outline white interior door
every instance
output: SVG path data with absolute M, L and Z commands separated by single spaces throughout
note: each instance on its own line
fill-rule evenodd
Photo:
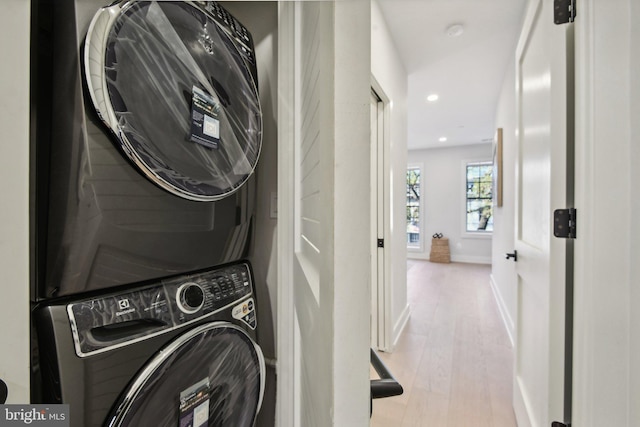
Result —
M 515 355 L 514 407 L 519 426 L 550 426 L 553 421 L 567 422 L 570 415 L 570 402 L 565 405 L 565 392 L 570 392 L 570 380 L 565 386 L 566 361 L 565 342 L 572 339 L 565 334 L 566 241 L 553 237 L 553 210 L 567 207 L 567 179 L 567 141 L 570 136 L 573 76 L 572 59 L 573 53 L 572 24 L 558 26 L 553 24 L 553 0 L 534 0 L 530 2 L 516 54 L 516 73 L 517 137 L 519 154 L 517 158 L 516 189 L 516 231 L 518 306 Z
M 369 197 L 370 167 L 369 110 L 366 105 L 370 95 L 369 18 L 370 4 L 368 0 L 344 2 L 310 1 L 279 2 L 278 93 L 278 259 L 278 404 L 276 425 L 281 426 L 350 426 L 367 425 L 370 416 L 369 359 L 369 311 L 354 309 L 369 301 L 370 233 Z
M 370 121 L 371 133 L 371 239 L 372 244 L 371 261 L 371 347 L 375 349 L 386 349 L 385 333 L 386 329 L 385 302 L 385 253 L 384 242 L 381 248 L 377 241 L 384 238 L 384 207 L 385 200 L 384 187 L 384 105 L 376 93 L 372 90 L 370 107 L 371 115 Z
M 321 280 L 327 281 L 327 270 L 330 266 L 331 240 L 327 238 L 332 235 L 330 202 L 333 192 L 330 175 L 333 165 L 328 150 L 333 132 L 331 121 L 332 87 L 327 80 L 330 71 L 331 49 L 319 36 L 323 31 L 329 35 L 332 31 L 330 2 L 279 2 L 279 88 L 278 205 L 279 225 L 278 256 L 279 260 L 278 319 L 278 393 L 277 424 L 282 426 L 319 425 L 331 425 L 326 411 L 317 409 L 328 405 L 332 394 L 332 361 L 331 350 L 332 307 L 330 299 L 321 287 Z
M 329 414 L 317 410 L 330 403 L 327 399 L 332 396 L 332 375 L 315 375 L 320 372 L 331 373 L 333 360 L 326 352 L 332 345 L 333 300 L 329 292 L 333 268 L 332 262 L 333 244 L 333 206 L 334 190 L 332 176 L 333 162 L 331 144 L 334 129 L 332 119 L 333 91 L 329 79 L 333 53 L 330 44 L 320 35 L 324 32 L 332 34 L 331 4 L 326 2 L 295 2 L 296 28 L 294 65 L 295 69 L 295 109 L 293 179 L 289 184 L 293 189 L 293 274 L 297 332 L 296 340 L 299 344 L 299 364 L 300 425 L 330 425 Z

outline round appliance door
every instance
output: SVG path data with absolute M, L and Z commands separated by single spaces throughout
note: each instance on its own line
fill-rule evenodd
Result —
M 132 426 L 176 427 L 180 426 L 247 427 L 253 426 L 262 401 L 264 391 L 265 365 L 261 350 L 243 330 L 227 322 L 216 322 L 202 325 L 177 338 L 154 357 L 128 387 L 115 405 L 105 424 L 110 427 Z
M 218 200 L 236 191 L 253 173 L 259 156 L 262 134 L 262 119 L 256 83 L 237 46 L 206 10 L 192 2 L 152 1 L 122 1 L 97 12 L 91 23 L 85 40 L 84 55 L 85 76 L 92 103 L 100 118 L 112 132 L 126 156 L 152 181 L 169 192 L 189 200 L 204 201 Z

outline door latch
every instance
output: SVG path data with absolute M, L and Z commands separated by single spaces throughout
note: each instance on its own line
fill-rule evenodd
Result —
M 506 255 L 506 259 L 508 260 L 512 258 L 513 258 L 514 262 L 517 262 L 518 259 L 517 250 L 513 250 L 515 251 L 512 253 L 507 253 Z

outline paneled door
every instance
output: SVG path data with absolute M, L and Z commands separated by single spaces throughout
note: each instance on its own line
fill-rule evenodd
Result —
M 553 237 L 553 210 L 566 207 L 572 197 L 572 179 L 567 179 L 571 161 L 566 152 L 572 143 L 573 109 L 573 24 L 555 25 L 553 21 L 553 0 L 534 0 L 530 2 L 516 53 L 516 99 L 517 115 L 516 216 L 517 284 L 518 306 L 515 355 L 514 406 L 519 426 L 548 427 L 555 421 L 570 422 L 571 362 L 571 329 L 566 317 L 571 315 L 571 297 L 567 297 L 567 272 L 571 271 L 567 240 Z
M 371 133 L 371 246 L 372 250 L 371 259 L 371 319 L 370 323 L 371 347 L 375 349 L 386 350 L 388 346 L 386 333 L 387 329 L 385 311 L 385 251 L 384 238 L 385 220 L 384 213 L 385 209 L 384 176 L 384 105 L 377 93 L 372 90 L 371 95 L 371 117 L 370 121 Z M 378 244 L 379 240 L 383 241 L 382 245 Z
M 369 277 L 370 273 L 370 146 L 369 129 L 370 63 L 369 58 L 370 0 L 357 0 L 348 2 L 316 1 L 279 2 L 278 59 L 278 332 L 277 425 L 285 427 L 346 426 L 368 425 L 370 415 L 370 368 L 369 309 L 363 309 L 370 301 Z

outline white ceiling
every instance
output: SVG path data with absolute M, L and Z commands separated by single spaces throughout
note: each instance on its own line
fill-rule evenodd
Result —
M 408 148 L 413 149 L 471 144 L 491 141 L 495 132 L 494 125 L 495 111 L 504 75 L 509 62 L 514 60 L 514 52 L 520 30 L 526 0 L 377 0 L 409 76 L 408 87 Z M 463 24 L 464 32 L 456 37 L 447 36 L 446 29 L 453 24 Z M 439 100 L 432 103 L 426 102 L 426 96 L 437 92 Z M 440 137 L 447 137 L 447 142 L 439 142 Z

